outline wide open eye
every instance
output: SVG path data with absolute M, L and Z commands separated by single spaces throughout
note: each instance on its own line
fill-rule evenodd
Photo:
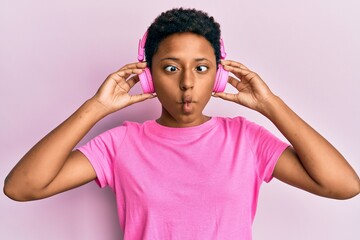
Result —
M 175 72 L 177 69 L 177 67 L 170 65 L 168 66 L 167 66 L 163 69 L 165 69 L 165 71 L 171 72 Z
M 208 70 L 208 67 L 203 65 L 196 67 L 196 70 L 200 72 L 204 72 Z

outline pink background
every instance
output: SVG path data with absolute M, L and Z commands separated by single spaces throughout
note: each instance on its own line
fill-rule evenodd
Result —
M 287 1 L 283 0 L 263 1 L 147 1 L 97 1 L 93 0 L 63 1 L 22 1 L 0 0 L 0 7 L 0 162 L 0 179 L 4 179 L 8 172 L 33 144 L 71 114 L 80 104 L 93 95 L 107 75 L 129 62 L 136 61 L 137 42 L 148 26 L 159 13 L 170 8 L 181 6 L 203 9 L 213 15 L 222 26 L 222 32 L 229 58 L 240 61 L 261 75 L 275 93 L 280 96 L 301 116 L 336 146 L 359 173 L 360 100 L 360 47 L 359 14 L 360 4 L 356 1 L 331 1 L 327 0 Z M 121 239 L 113 193 L 108 189 L 100 190 L 94 183 L 45 200 L 23 203 L 13 202 L 0 193 L 0 239 L 47 239 L 58 240 L 69 239 L 106 240 Z M 254 226 L 254 239 L 300 240 L 307 239 L 358 239 L 360 216 L 360 198 L 343 201 L 331 200 L 315 196 L 273 180 L 270 184 L 263 185 Z M 140 121 L 156 118 L 160 112 L 158 100 L 151 100 L 128 108 L 108 117 L 96 125 L 86 137 L 83 143 L 101 132 L 126 120 Z M 237 105 L 213 98 L 205 111 L 210 115 L 234 116 L 242 115 L 265 126 L 281 137 L 268 120 L 256 113 Z M 133 92 L 141 92 L 138 85 Z

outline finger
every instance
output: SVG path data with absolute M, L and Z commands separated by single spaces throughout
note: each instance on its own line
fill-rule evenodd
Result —
M 144 71 L 141 69 L 126 69 L 124 70 L 118 71 L 110 75 L 110 79 L 111 78 L 118 84 L 122 82 L 126 81 L 127 78 L 133 74 L 137 74 L 136 75 L 141 73 Z
M 243 75 L 245 75 L 250 72 L 252 72 L 248 69 L 240 67 L 242 66 L 237 66 L 223 65 L 224 69 L 229 71 L 235 74 L 236 73 Z
M 231 72 L 237 77 L 241 80 L 250 81 L 254 78 L 259 76 L 256 73 L 251 71 L 252 70 L 247 69 L 234 67 L 226 65 L 225 64 L 224 69 Z
M 234 87 L 239 90 L 240 84 L 241 86 L 241 81 L 231 76 L 229 76 L 228 83 Z
M 221 93 L 216 93 L 211 96 L 222 98 L 221 99 L 229 101 L 236 102 L 237 98 L 237 94 L 233 94 L 224 92 L 219 92 Z
M 225 66 L 230 66 L 232 67 L 245 69 L 249 70 L 251 70 L 244 65 L 244 64 L 231 60 L 221 60 L 221 64 Z
M 133 74 L 139 74 L 143 72 L 143 69 L 139 69 L 135 68 L 137 69 L 127 69 L 116 72 L 114 73 L 120 76 L 121 77 L 126 79 L 128 77 Z
M 118 71 L 120 71 L 128 69 L 145 69 L 147 66 L 147 62 L 135 62 L 133 63 L 127 64 L 119 69 Z
M 130 96 L 129 104 L 131 105 L 132 104 L 144 101 L 150 99 L 157 97 L 157 95 L 155 94 L 136 94 L 138 95 L 134 95 Z
M 138 75 L 135 75 L 133 76 L 126 81 L 130 88 L 132 88 L 136 83 L 140 81 L 140 80 Z

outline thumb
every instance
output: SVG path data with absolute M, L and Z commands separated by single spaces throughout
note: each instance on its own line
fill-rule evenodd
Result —
M 150 99 L 157 97 L 158 96 L 154 93 L 155 94 L 151 94 L 147 93 L 149 94 L 142 94 L 132 95 L 130 99 L 129 104 L 132 104 L 144 101 Z
M 218 92 L 220 93 L 215 93 L 211 96 L 216 97 L 221 98 L 221 99 L 229 101 L 236 102 L 237 96 L 236 98 L 236 94 L 234 94 L 223 92 Z

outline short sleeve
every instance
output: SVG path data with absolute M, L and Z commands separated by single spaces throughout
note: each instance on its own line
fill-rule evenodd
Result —
M 90 162 L 95 171 L 97 176 L 96 181 L 98 185 L 102 188 L 106 186 L 110 186 L 114 190 L 114 172 L 113 170 L 114 160 L 119 147 L 126 133 L 126 127 L 120 126 L 107 131 L 97 136 L 84 145 L 79 147 L 78 150 L 84 154 Z
M 246 130 L 247 128 L 246 134 L 249 141 L 250 146 L 255 156 L 255 163 L 258 176 L 262 181 L 269 182 L 273 179 L 273 172 L 276 164 L 278 160 L 283 152 L 289 145 L 278 138 L 266 129 L 263 127 L 251 122 L 247 122 Z

